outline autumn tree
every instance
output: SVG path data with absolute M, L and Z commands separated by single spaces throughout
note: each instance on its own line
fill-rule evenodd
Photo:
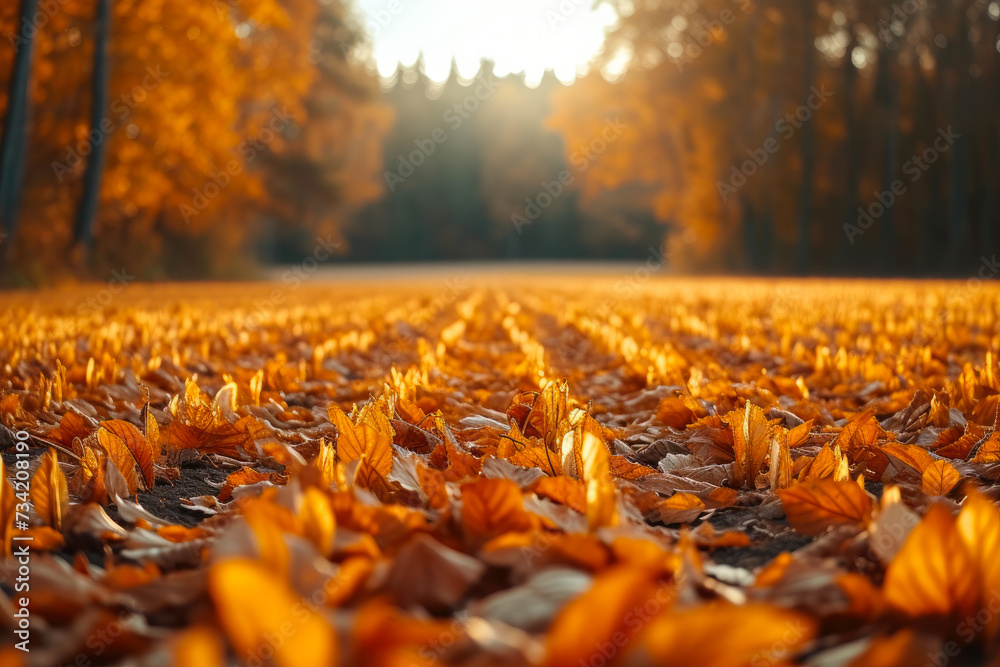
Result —
M 7 235 L 14 233 L 23 175 L 27 137 L 27 112 L 35 32 L 32 25 L 37 8 L 37 0 L 21 0 L 19 13 L 13 15 L 15 31 L 8 33 L 14 54 L 5 103 L 2 140 L 0 140 L 0 224 Z M 3 244 L 4 253 L 10 247 Z M 7 65 L 0 60 L 0 66 Z
M 99 273 L 126 262 L 134 274 L 150 266 L 151 276 L 170 267 L 190 266 L 195 272 L 239 270 L 247 253 L 236 252 L 264 230 L 280 196 L 294 202 L 296 196 L 269 184 L 268 170 L 281 168 L 272 158 L 294 150 L 293 141 L 319 111 L 305 102 L 319 74 L 314 45 L 327 24 L 318 18 L 344 12 L 342 3 L 321 3 L 316 0 L 252 0 L 199 3 L 142 2 L 119 0 L 109 5 L 112 30 L 107 41 L 109 74 L 102 118 L 92 118 L 96 20 L 94 2 L 69 0 L 37 30 L 38 54 L 33 71 L 31 131 L 20 233 L 14 237 L 12 264 L 20 281 L 53 281 L 49 268 L 62 266 L 78 227 L 82 239 L 92 229 L 91 269 Z M 352 23 L 344 23 L 336 39 L 347 45 L 343 68 L 333 76 L 324 117 L 336 124 L 338 116 L 358 113 L 355 101 L 371 95 L 363 65 L 351 57 L 356 31 Z M 371 138 L 352 146 L 347 142 L 327 147 L 341 159 L 340 175 L 358 172 L 370 199 L 377 155 Z M 85 192 L 98 192 L 93 224 L 74 225 L 82 204 Z M 351 180 L 330 190 L 340 202 L 355 195 Z M 5 12 L 3 33 L 11 32 L 18 17 Z M 100 176 L 99 190 L 82 182 L 89 172 Z M 104 150 L 103 170 L 85 168 Z M 373 122 L 368 137 L 378 137 L 385 122 Z M 11 69 L 8 62 L 0 82 L 6 90 Z M 319 225 L 315 215 L 301 224 Z M 365 135 L 350 129 L 341 136 Z

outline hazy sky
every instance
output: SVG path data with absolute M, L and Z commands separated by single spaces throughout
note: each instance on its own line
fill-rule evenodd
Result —
M 571 81 L 578 71 L 602 46 L 605 27 L 613 23 L 616 14 L 605 4 L 595 11 L 591 9 L 592 0 L 359 0 L 367 31 L 373 42 L 376 62 L 381 75 L 390 77 L 399 62 L 409 65 L 423 52 L 426 73 L 434 80 L 441 81 L 447 77 L 453 58 L 461 75 L 470 78 L 476 74 L 481 58 L 493 59 L 499 76 L 524 70 L 528 83 L 537 83 L 546 69 L 551 69 L 563 81 Z

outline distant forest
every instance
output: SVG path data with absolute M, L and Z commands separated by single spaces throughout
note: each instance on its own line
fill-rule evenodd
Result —
M 612 259 L 641 258 L 660 248 L 665 230 L 647 206 L 588 206 L 581 200 L 579 186 L 590 163 L 581 151 L 575 158 L 559 131 L 542 123 L 551 113 L 552 95 L 565 86 L 548 73 L 537 88 L 528 87 L 521 76 L 493 77 L 489 62 L 477 78 L 460 82 L 456 72 L 442 85 L 422 76 L 419 64 L 400 71 L 397 82 L 383 97 L 395 113 L 395 123 L 382 148 L 384 195 L 357 213 L 343 229 L 350 251 L 340 262 L 512 259 Z M 301 230 L 268 241 L 275 262 L 296 262 L 312 240 Z M 596 163 L 602 156 L 592 152 L 590 158 Z

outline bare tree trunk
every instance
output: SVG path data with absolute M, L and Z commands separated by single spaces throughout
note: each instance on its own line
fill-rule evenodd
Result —
M 798 245 L 796 257 L 797 272 L 804 275 L 810 271 L 810 243 L 811 239 L 813 186 L 815 161 L 815 121 L 804 124 L 801 131 L 800 145 L 802 170 L 799 194 L 798 217 Z M 816 53 L 812 31 L 812 22 L 814 14 L 814 0 L 802 0 L 802 8 L 803 84 L 804 95 L 808 96 L 815 81 Z
M 8 236 L 15 232 L 22 184 L 27 143 L 27 127 L 31 72 L 35 31 L 27 31 L 22 27 L 30 25 L 37 10 L 37 0 L 21 0 L 19 25 L 22 32 L 18 37 L 8 95 L 8 104 L 4 120 L 2 140 L 0 140 L 0 223 Z
M 894 79 L 892 68 L 893 53 L 883 44 L 879 51 L 876 87 L 876 97 L 880 113 L 880 121 L 883 137 L 881 176 L 882 191 L 892 192 L 892 186 L 897 176 L 897 158 L 899 138 L 898 105 L 898 84 Z M 875 265 L 883 273 L 893 272 L 895 250 L 893 246 L 895 240 L 894 205 L 887 205 L 881 219 L 877 221 L 878 231 L 878 250 Z
M 84 254 L 88 251 L 93 238 L 94 224 L 97 213 L 107 140 L 102 134 L 101 125 L 106 115 L 109 77 L 109 65 L 110 0 L 98 0 L 96 22 L 94 64 L 92 82 L 91 119 L 92 137 L 99 137 L 92 147 L 84 177 L 83 192 L 76 218 L 74 242 L 83 248 Z
M 850 40 L 842 66 L 844 70 L 844 82 L 843 109 L 845 128 L 844 148 L 845 152 L 845 217 L 844 221 L 845 229 L 857 224 L 859 201 L 858 193 L 860 178 L 860 153 L 858 143 L 859 130 L 855 109 L 855 96 L 857 72 L 851 57 L 857 43 L 852 31 Z M 842 269 L 848 267 L 854 268 L 857 263 L 856 258 L 851 251 L 851 246 L 847 233 L 841 233 L 839 237 L 838 247 L 839 251 L 838 266 Z

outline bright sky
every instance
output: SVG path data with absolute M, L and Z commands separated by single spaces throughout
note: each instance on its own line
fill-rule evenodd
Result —
M 537 85 L 545 70 L 552 70 L 562 82 L 571 82 L 601 48 L 606 28 L 615 22 L 615 12 L 603 2 L 597 10 L 592 9 L 593 0 L 359 0 L 367 32 L 373 42 L 374 54 L 379 73 L 384 77 L 392 76 L 399 64 L 412 65 L 422 51 L 426 74 L 434 81 L 445 81 L 454 60 L 462 78 L 472 78 L 477 73 L 482 58 L 494 60 L 496 75 L 501 76 L 524 71 L 528 84 Z

